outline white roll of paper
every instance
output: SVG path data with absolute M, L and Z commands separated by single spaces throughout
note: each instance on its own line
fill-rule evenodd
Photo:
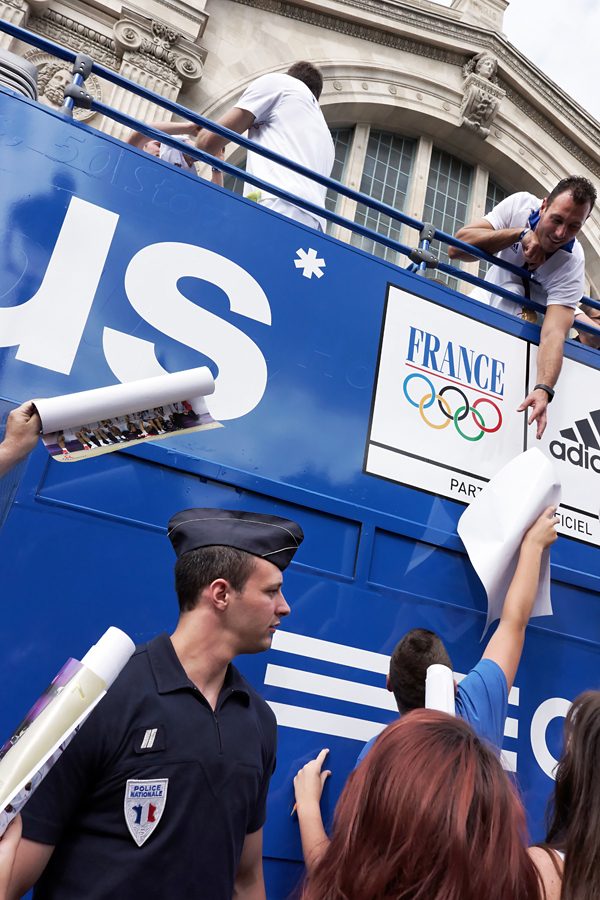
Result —
M 215 388 L 213 376 L 207 366 L 189 370 L 52 398 L 33 400 L 42 420 L 42 433 L 47 434 L 79 426 L 83 423 L 94 422 L 127 414 L 135 410 L 149 409 L 178 402 L 193 397 L 205 396 L 213 393 Z
M 425 707 L 428 709 L 433 709 L 448 713 L 453 716 L 455 715 L 455 698 L 453 672 L 449 667 L 441 664 L 435 664 L 428 667 L 426 676 Z
M 118 628 L 111 626 L 95 645 L 94 644 L 81 660 L 82 664 L 86 666 L 102 679 L 106 684 L 107 691 L 135 650 L 135 645 L 131 638 Z

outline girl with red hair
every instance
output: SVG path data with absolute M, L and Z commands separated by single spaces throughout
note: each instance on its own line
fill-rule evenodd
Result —
M 437 711 L 422 709 L 410 712 L 384 730 L 362 763 L 351 773 L 337 805 L 331 842 L 317 861 L 311 877 L 304 887 L 301 900 L 540 900 L 542 894 L 536 870 L 526 850 L 527 834 L 524 810 L 514 788 L 493 751 L 481 742 L 467 722 Z

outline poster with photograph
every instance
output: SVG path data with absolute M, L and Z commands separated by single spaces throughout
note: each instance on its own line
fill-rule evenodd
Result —
M 209 413 L 205 400 L 215 389 L 214 379 L 208 367 L 193 369 L 58 397 L 34 401 L 42 421 L 43 442 L 54 459 L 63 462 L 71 462 L 106 453 L 144 441 L 157 440 L 175 435 L 222 427 Z
M 135 444 L 141 441 L 150 441 L 174 436 L 183 432 L 190 433 L 224 426 L 220 423 L 214 420 L 207 411 L 198 412 L 188 400 L 142 410 L 137 410 L 121 416 L 117 416 L 63 429 L 43 436 L 43 442 L 54 459 L 63 462 L 71 462 L 114 451 L 124 446 Z

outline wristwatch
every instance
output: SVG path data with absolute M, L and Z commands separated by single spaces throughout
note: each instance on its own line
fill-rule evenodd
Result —
M 543 384 L 537 384 L 533 390 L 541 389 L 547 392 L 548 396 L 548 403 L 552 402 L 553 398 L 554 398 L 555 392 L 552 388 L 547 385 Z

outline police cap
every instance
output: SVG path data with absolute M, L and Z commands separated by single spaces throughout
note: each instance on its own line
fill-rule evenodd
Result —
M 248 552 L 273 563 L 282 571 L 287 567 L 304 538 L 303 531 L 297 523 L 277 516 L 242 511 L 205 508 L 193 508 L 178 513 L 171 518 L 168 524 L 168 534 L 178 558 L 190 550 L 213 545 L 224 545 Z

